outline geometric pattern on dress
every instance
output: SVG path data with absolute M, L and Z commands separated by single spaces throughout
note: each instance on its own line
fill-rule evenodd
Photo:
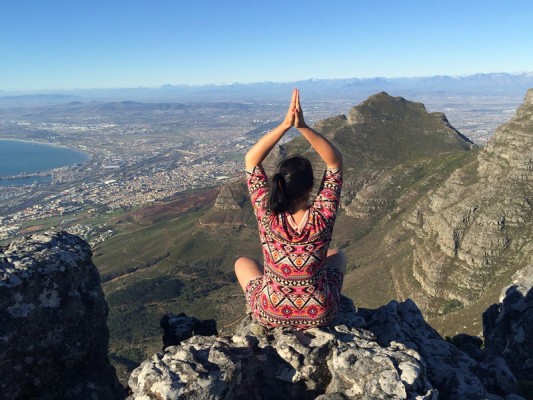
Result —
M 325 261 L 338 208 L 342 183 L 342 174 L 340 170 L 326 170 L 317 195 L 309 208 L 308 220 L 300 231 L 293 229 L 285 213 L 276 214 L 267 209 L 268 189 L 268 178 L 260 165 L 247 173 L 247 181 L 253 208 L 257 218 L 264 259 L 264 279 L 249 286 L 254 293 L 247 293 L 247 299 L 254 317 L 265 326 L 291 326 L 301 328 L 326 325 L 335 315 L 340 299 L 340 290 L 342 283 L 342 276 L 326 273 Z

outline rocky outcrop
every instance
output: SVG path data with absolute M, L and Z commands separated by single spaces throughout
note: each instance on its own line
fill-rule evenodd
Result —
M 522 380 L 533 381 L 533 265 L 529 265 L 515 274 L 511 285 L 503 289 L 499 304 L 492 305 L 483 315 L 483 332 L 485 340 L 485 353 L 493 357 L 502 357 L 507 363 L 517 379 Z
M 198 221 L 200 227 L 216 228 L 231 227 L 238 227 L 245 226 L 254 220 L 251 218 L 253 214 L 249 202 L 248 192 L 246 187 L 246 183 L 244 179 L 231 181 L 222 186 L 213 206 L 209 211 L 201 216 Z
M 506 289 L 501 304 L 491 307 L 484 315 L 486 343 L 482 350 L 480 338 L 461 335 L 448 342 L 427 324 L 415 303 L 410 300 L 390 303 L 376 310 L 356 309 L 349 298 L 343 297 L 338 315 L 331 326 L 300 331 L 284 328 L 266 329 L 246 316 L 233 336 L 218 337 L 214 320 L 202 321 L 183 315 L 166 315 L 160 323 L 165 330 L 164 350 L 143 363 L 130 376 L 131 399 L 256 399 L 273 398 L 316 399 L 496 399 L 517 400 L 517 378 L 531 381 L 532 349 L 532 286 L 533 266 L 529 266 L 513 276 L 513 284 Z M 75 236 L 62 233 L 34 235 L 14 242 L 0 251 L 0 382 L 2 399 L 119 399 L 125 396 L 107 357 L 108 333 L 106 325 L 107 308 L 87 243 Z
M 177 345 L 193 336 L 209 336 L 218 335 L 216 324 L 216 321 L 212 319 L 208 320 L 200 320 L 194 317 L 189 317 L 183 313 L 178 314 L 180 315 L 167 314 L 162 317 L 160 321 L 160 325 L 163 330 L 163 350 L 170 346 Z
M 329 329 L 312 329 L 301 331 L 278 328 L 269 331 L 246 317 L 233 337 L 196 336 L 176 346 L 172 346 L 148 360 L 132 373 L 129 383 L 133 393 L 130 399 L 152 398 L 175 399 L 209 398 L 216 399 L 258 399 L 262 398 L 313 399 L 322 394 L 342 393 L 343 398 L 408 398 L 431 399 L 434 392 L 426 377 L 426 368 L 418 353 L 398 343 L 383 347 L 378 345 L 371 332 L 357 329 L 364 321 L 356 315 L 352 305 L 352 312 L 344 315 L 347 325 L 338 325 Z
M 165 350 L 142 363 L 131 375 L 129 383 L 133 393 L 128 399 L 275 399 L 472 399 L 521 399 L 516 393 L 516 380 L 502 358 L 476 360 L 439 336 L 424 320 L 418 307 L 410 300 L 401 303 L 393 302 L 376 310 L 356 310 L 351 301 L 344 297 L 337 319 L 331 326 L 300 331 L 284 328 L 266 329 L 248 317 L 243 320 L 235 335 L 222 337 L 195 336 Z
M 449 178 L 424 201 L 420 202 L 411 216 L 403 225 L 413 234 L 413 262 L 412 274 L 421 286 L 421 294 L 415 301 L 423 303 L 432 298 L 437 299 L 456 300 L 465 307 L 475 301 L 490 287 L 502 273 L 522 268 L 532 262 L 533 242 L 533 89 L 530 89 L 523 104 L 510 121 L 499 128 L 475 161 L 453 172 Z
M 222 186 L 219 194 L 215 202 L 214 208 L 217 210 L 238 210 L 242 209 L 248 199 L 247 200 L 246 193 L 242 189 L 237 182 L 231 182 Z
M 43 399 L 119 399 L 124 397 L 124 390 L 118 381 L 114 369 L 110 364 L 107 356 L 109 335 L 106 323 L 108 310 L 100 284 L 99 274 L 91 259 L 91 252 L 88 244 L 76 236 L 63 232 L 52 234 L 38 234 L 18 240 L 0 250 L 0 397 L 7 400 L 36 398 Z

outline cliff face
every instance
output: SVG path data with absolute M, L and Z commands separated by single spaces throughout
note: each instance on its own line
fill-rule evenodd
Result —
M 40 234 L 18 240 L 4 248 L 0 248 L 0 391 L 2 399 L 26 399 L 30 398 L 49 399 L 119 399 L 124 397 L 124 390 L 119 383 L 107 355 L 109 334 L 106 323 L 108 310 L 100 284 L 99 274 L 92 261 L 89 245 L 78 237 L 63 232 L 52 234 Z
M 520 380 L 533 381 L 533 264 L 518 271 L 513 275 L 511 284 L 502 290 L 499 304 L 494 304 L 486 310 L 483 316 L 483 333 L 485 340 L 485 351 L 491 355 L 503 357 L 515 375 Z
M 467 306 L 478 298 L 503 274 L 523 267 L 533 261 L 533 90 L 529 90 L 524 103 L 509 122 L 498 128 L 494 136 L 480 153 L 475 161 L 453 172 L 451 176 L 425 200 L 419 203 L 411 216 L 404 225 L 413 237 L 414 251 L 412 273 L 422 288 L 420 299 L 437 297 L 456 300 Z

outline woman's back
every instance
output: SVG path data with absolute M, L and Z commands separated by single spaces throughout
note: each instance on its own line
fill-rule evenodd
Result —
M 235 272 L 255 318 L 267 326 L 290 326 L 302 328 L 324 325 L 330 322 L 337 311 L 346 261 L 343 252 L 329 249 L 334 223 L 339 205 L 342 182 L 342 155 L 329 140 L 305 124 L 299 98 L 299 91 L 295 88 L 285 119 L 280 125 L 264 135 L 245 155 L 248 187 L 258 224 L 264 264 L 247 257 L 240 257 L 235 264 Z M 261 163 L 276 144 L 291 127 L 296 128 L 323 160 L 327 168 L 318 193 L 311 205 L 307 206 L 314 179 L 310 161 L 302 157 L 291 157 L 281 163 L 270 184 Z M 303 220 L 294 222 L 292 215 Z
M 291 224 L 289 212 L 276 213 L 268 208 L 268 180 L 263 168 L 257 167 L 247 173 L 247 180 L 253 207 L 257 218 L 264 259 L 264 276 L 251 282 L 247 294 L 250 306 L 255 317 L 263 324 L 269 326 L 282 326 L 287 325 L 303 328 L 327 324 L 334 316 L 338 307 L 342 282 L 342 276 L 338 270 L 327 269 L 325 264 L 339 202 L 342 183 L 342 170 L 327 170 L 325 174 L 317 196 L 308 209 L 306 220 L 298 228 Z

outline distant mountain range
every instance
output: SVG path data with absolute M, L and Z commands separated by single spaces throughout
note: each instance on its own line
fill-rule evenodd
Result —
M 40 92 L 19 94 L 0 90 L 0 106 L 13 106 L 58 103 L 76 100 L 124 100 L 147 101 L 202 101 L 209 100 L 232 101 L 249 101 L 260 98 L 262 100 L 284 98 L 293 87 L 299 87 L 306 96 L 306 100 L 315 100 L 342 99 L 359 101 L 374 93 L 382 91 L 411 95 L 416 93 L 437 94 L 504 95 L 514 96 L 521 95 L 525 88 L 533 87 L 533 71 L 519 74 L 501 73 L 477 74 L 465 76 L 437 76 L 406 78 L 383 78 L 314 79 L 292 82 L 263 82 L 243 84 L 242 83 L 198 85 L 164 85 L 158 88 L 146 88 L 84 89 L 60 90 L 49 93 Z

